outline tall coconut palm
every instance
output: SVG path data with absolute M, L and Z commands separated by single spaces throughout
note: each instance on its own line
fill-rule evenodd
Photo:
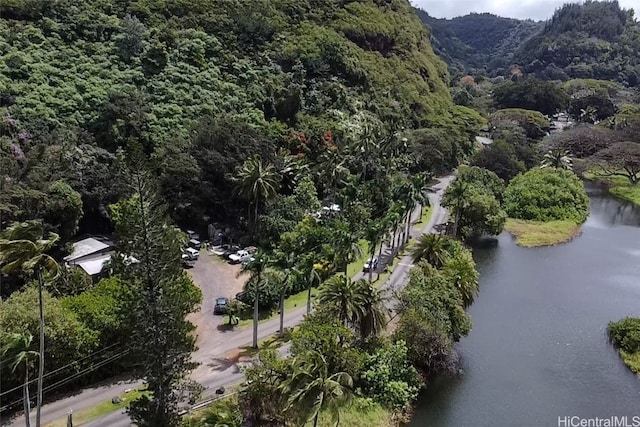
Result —
M 57 234 L 50 233 L 45 237 L 42 223 L 37 221 L 29 221 L 21 223 L 14 223 L 3 232 L 0 241 L 0 265 L 4 274 L 22 272 L 37 278 L 39 295 L 39 347 L 36 427 L 40 426 L 43 387 L 44 367 L 44 311 L 42 294 L 45 280 L 55 281 L 59 273 L 58 263 L 50 256 L 45 253 L 55 245 L 59 238 Z
M 363 339 L 379 334 L 386 326 L 389 313 L 382 300 L 380 292 L 369 282 L 361 280 L 356 283 L 356 289 L 355 293 L 360 304 L 359 312 L 362 313 L 358 319 L 358 331 Z
M 363 315 L 363 308 L 364 302 L 362 296 L 358 294 L 360 286 L 345 275 L 340 274 L 336 274 L 322 284 L 319 289 L 318 302 L 342 321 L 345 326 L 354 326 Z
M 463 251 L 458 251 L 455 255 L 446 261 L 443 267 L 443 272 L 455 285 L 462 299 L 465 308 L 472 304 L 478 292 L 479 285 L 478 274 L 472 257 L 469 252 Z
M 384 236 L 386 230 L 385 230 L 381 221 L 374 220 L 369 223 L 366 232 L 366 238 L 369 243 L 370 259 L 374 258 L 376 254 L 376 249 L 378 244 L 381 243 Z M 369 268 L 369 280 L 371 283 L 373 276 L 373 268 Z
M 438 269 L 442 268 L 451 255 L 453 247 L 453 242 L 446 236 L 428 233 L 430 234 L 424 234 L 418 238 L 411 252 L 411 255 L 414 263 L 424 260 L 431 264 L 434 268 Z
M 364 182 L 371 178 L 369 171 L 371 162 L 376 159 L 380 149 L 380 133 L 376 126 L 368 122 L 363 124 L 360 136 L 350 148 L 353 154 L 360 159 L 362 166 L 362 171 L 361 182 Z
M 422 218 L 423 208 L 430 206 L 430 202 L 429 197 L 430 191 L 428 185 L 430 178 L 429 174 L 425 173 L 420 173 L 411 177 L 411 184 L 412 190 L 415 194 L 415 199 L 420 207 L 420 218 Z
M 280 284 L 279 297 L 280 325 L 279 334 L 280 338 L 284 337 L 284 322 L 285 298 L 290 289 L 292 276 L 297 272 L 295 270 L 297 258 L 295 253 L 291 253 L 277 252 L 272 263 L 272 266 L 282 273 L 283 278 Z
M 446 191 L 442 202 L 443 206 L 452 206 L 454 213 L 454 224 L 452 233 L 454 238 L 457 236 L 460 221 L 462 217 L 468 190 L 468 184 L 460 179 L 455 179 L 449 186 Z
M 281 389 L 286 397 L 288 396 L 286 410 L 300 416 L 303 424 L 313 420 L 313 426 L 317 427 L 319 415 L 322 410 L 329 410 L 336 427 L 340 424 L 340 408 L 349 403 L 353 394 L 353 381 L 350 375 L 344 372 L 340 372 L 332 374 L 329 372 L 326 360 L 323 355 L 316 351 L 313 351 L 296 356 L 293 362 L 293 374 L 282 384 Z
M 548 151 L 544 156 L 543 160 L 540 167 L 545 168 L 549 167 L 558 169 L 569 170 L 573 170 L 572 160 L 569 151 L 560 148 L 556 148 Z
M 274 196 L 279 188 L 280 176 L 272 164 L 264 164 L 260 156 L 256 156 L 245 161 L 242 166 L 238 169 L 236 178 L 237 182 L 236 191 L 239 195 L 249 202 L 249 207 L 253 206 L 253 225 L 254 233 L 257 233 L 258 227 L 258 216 L 260 204 Z
M 326 182 L 326 185 L 331 192 L 331 199 L 332 203 L 336 203 L 336 196 L 338 185 L 342 177 L 348 174 L 349 170 L 346 166 L 346 158 L 337 146 L 327 147 L 320 157 L 319 162 L 315 170 L 315 172 L 320 180 Z
M 259 310 L 259 298 L 260 288 L 264 285 L 263 281 L 263 277 L 269 263 L 269 259 L 264 252 L 258 251 L 250 262 L 243 265 L 238 275 L 249 274 L 249 278 L 247 281 L 247 285 L 253 287 L 254 295 L 253 329 L 253 340 L 252 344 L 253 348 L 258 348 L 258 332 Z
M 307 298 L 307 313 L 308 315 L 311 311 L 312 287 L 320 281 L 320 272 L 322 269 L 322 263 L 318 262 L 319 258 L 318 254 L 311 252 L 304 256 L 302 262 L 299 267 L 302 276 L 307 283 L 307 289 L 308 293 Z
M 30 408 L 29 385 L 29 372 L 32 365 L 32 360 L 34 360 L 39 356 L 38 352 L 30 350 L 33 337 L 30 333 L 14 333 L 9 336 L 8 341 L 0 353 L 10 361 L 11 371 L 14 372 L 21 367 L 24 367 L 23 399 L 23 404 L 26 427 L 30 427 Z
M 334 249 L 334 256 L 335 270 L 340 270 L 341 268 L 346 276 L 349 264 L 363 256 L 362 248 L 360 245 L 359 238 L 357 234 L 350 232 L 346 226 L 336 226 L 333 231 L 332 245 Z

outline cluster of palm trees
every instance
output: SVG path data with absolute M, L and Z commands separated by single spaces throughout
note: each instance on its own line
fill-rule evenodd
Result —
M 11 335 L 7 343 L 2 349 L 2 356 L 12 360 L 12 371 L 24 366 L 23 402 L 26 426 L 30 427 L 29 372 L 37 356 L 38 364 L 36 426 L 41 427 L 41 410 L 43 398 L 43 388 L 45 349 L 45 323 L 43 301 L 43 289 L 46 282 L 51 282 L 55 280 L 59 271 L 57 262 L 45 253 L 52 249 L 58 240 L 58 235 L 51 233 L 45 235 L 42 223 L 37 221 L 30 221 L 21 223 L 14 223 L 2 232 L 0 239 L 0 264 L 3 274 L 20 273 L 29 278 L 37 279 L 39 300 L 38 308 L 39 312 L 39 350 L 36 354 L 31 348 L 33 337 L 29 331 L 18 332 Z
M 561 148 L 554 148 L 545 153 L 540 168 L 552 168 L 573 171 L 573 163 L 569 151 Z

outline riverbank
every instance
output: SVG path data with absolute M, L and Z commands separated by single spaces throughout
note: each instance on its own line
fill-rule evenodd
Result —
M 509 232 L 516 240 L 518 246 L 529 248 L 548 246 L 552 246 L 567 242 L 578 236 L 581 231 L 580 226 L 572 221 L 552 221 L 546 222 L 532 221 L 508 218 L 505 224 L 505 230 Z
M 621 177 L 607 177 L 598 175 L 594 173 L 585 173 L 584 178 L 591 181 L 604 183 L 608 188 L 609 193 L 612 195 L 640 206 L 640 184 L 636 185 L 632 185 L 627 178 Z
M 620 356 L 627 367 L 636 374 L 640 376 L 640 318 L 628 317 L 616 322 L 609 323 L 607 330 L 610 339 L 613 344 L 618 350 Z

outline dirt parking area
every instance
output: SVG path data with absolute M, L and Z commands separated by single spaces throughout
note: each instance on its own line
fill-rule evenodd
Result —
M 193 356 L 194 361 L 203 363 L 207 355 L 215 354 L 216 349 L 225 339 L 225 335 L 231 332 L 219 326 L 227 321 L 227 317 L 213 314 L 215 299 L 221 297 L 232 299 L 242 290 L 247 277 L 236 277 L 240 270 L 240 265 L 231 265 L 221 257 L 206 250 L 202 250 L 198 260 L 193 268 L 187 270 L 194 282 L 202 290 L 203 300 L 200 311 L 189 315 L 188 318 L 196 327 L 198 351 Z

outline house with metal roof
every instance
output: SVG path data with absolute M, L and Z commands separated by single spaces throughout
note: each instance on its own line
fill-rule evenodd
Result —
M 96 277 L 100 275 L 104 267 L 108 262 L 114 252 L 114 247 L 113 243 L 105 239 L 99 239 L 91 237 L 74 243 L 72 253 L 63 259 L 70 266 L 75 266 L 83 269 L 89 276 Z

